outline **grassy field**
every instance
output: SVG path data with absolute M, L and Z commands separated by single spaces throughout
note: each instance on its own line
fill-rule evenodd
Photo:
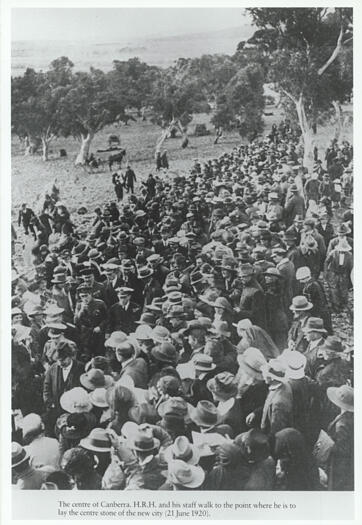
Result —
M 43 162 L 40 155 L 24 157 L 19 140 L 14 138 L 12 146 L 12 207 L 14 220 L 22 202 L 28 202 L 36 211 L 39 201 L 45 190 L 55 178 L 60 189 L 61 199 L 72 213 L 82 204 L 91 212 L 96 206 L 114 198 L 114 193 L 109 170 L 88 174 L 81 168 L 74 168 L 74 161 L 80 144 L 73 138 L 55 140 L 51 145 L 52 153 L 48 162 Z M 154 153 L 156 143 L 160 136 L 160 128 L 148 122 L 137 121 L 121 127 L 109 126 L 95 136 L 91 149 L 94 153 L 99 148 L 106 148 L 107 138 L 110 133 L 120 134 L 122 146 L 127 150 L 128 158 L 139 180 L 144 179 L 155 168 Z M 203 137 L 190 136 L 189 146 L 185 149 L 181 148 L 181 138 L 169 139 L 163 144 L 168 151 L 171 171 L 187 171 L 195 158 L 202 159 L 214 158 L 240 144 L 241 140 L 236 132 L 226 133 L 218 145 L 213 145 L 214 135 L 208 114 L 196 115 L 190 126 L 192 132 L 196 123 L 205 123 L 213 134 Z M 333 135 L 332 127 L 319 129 L 317 144 L 323 151 Z M 270 129 L 274 122 L 279 122 L 283 117 L 281 110 L 272 108 L 273 115 L 265 117 L 266 131 Z M 59 148 L 65 148 L 68 154 L 67 158 L 59 158 Z

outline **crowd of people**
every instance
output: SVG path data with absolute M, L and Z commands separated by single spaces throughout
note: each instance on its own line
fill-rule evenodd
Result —
M 353 351 L 345 347 L 335 325 L 336 314 L 347 313 L 352 323 L 349 292 L 353 282 L 352 146 L 347 142 L 330 144 L 322 161 L 316 156 L 314 166 L 308 170 L 302 163 L 303 152 L 287 126 L 278 126 L 266 137 L 205 162 L 195 160 L 188 173 L 176 176 L 168 173 L 152 175 L 134 191 L 135 172 L 127 177 L 130 194 L 117 202 L 97 203 L 94 220 L 84 232 L 76 221 L 88 211 L 83 205 L 72 217 L 56 185 L 46 196 L 39 215 L 24 203 L 19 213 L 19 227 L 23 226 L 25 236 L 34 236 L 31 268 L 24 274 L 18 254 L 13 250 L 12 285 L 12 481 L 15 489 L 212 490 L 354 490 L 353 412 L 354 408 Z

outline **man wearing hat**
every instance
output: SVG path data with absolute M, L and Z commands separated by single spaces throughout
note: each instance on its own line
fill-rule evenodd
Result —
M 240 297 L 239 310 L 237 310 L 238 319 L 250 319 L 252 323 L 264 328 L 266 323 L 265 312 L 265 300 L 264 293 L 261 287 L 257 282 L 255 278 L 255 274 L 253 266 L 249 263 L 240 265 L 239 272 L 240 278 L 243 285 L 242 293 Z
M 94 268 L 88 265 L 83 265 L 83 267 L 80 271 L 79 274 L 87 288 L 91 290 L 93 298 L 105 302 L 106 298 L 107 300 L 107 295 L 105 291 L 105 286 L 95 280 L 94 272 Z
M 293 315 L 293 321 L 288 333 L 288 348 L 292 350 L 296 350 L 304 353 L 308 345 L 303 329 L 307 321 L 310 316 L 310 311 L 313 307 L 313 304 L 308 301 L 306 297 L 302 296 L 295 296 L 292 301 L 292 303 L 289 308 Z
M 284 209 L 285 221 L 287 227 L 289 228 L 292 224 L 296 216 L 305 217 L 305 204 L 303 196 L 299 192 L 296 184 L 292 184 L 289 189 L 290 193 L 289 197 L 287 197 Z
M 126 375 L 131 378 L 136 388 L 146 389 L 148 384 L 149 377 L 148 374 L 147 365 L 144 359 L 136 356 L 136 349 L 134 345 L 131 341 L 128 340 L 118 345 L 115 351 L 117 360 L 122 365 L 122 369 L 120 373 L 119 379 Z
M 287 235 L 296 237 L 296 243 L 298 246 L 300 242 L 303 229 L 304 218 L 304 214 L 296 214 L 296 215 L 293 220 L 293 223 L 287 228 L 286 233 Z
M 120 286 L 116 290 L 118 297 L 118 302 L 112 305 L 109 311 L 108 333 L 116 331 L 124 331 L 127 335 L 134 331 L 136 327 L 136 322 L 139 318 L 140 314 L 140 307 L 131 299 L 134 291 L 132 288 L 124 287 Z
M 47 475 L 47 472 L 36 469 L 29 464 L 30 457 L 24 448 L 17 442 L 12 443 L 11 457 L 12 463 L 12 477 L 15 482 L 16 480 L 15 487 L 19 490 L 39 490 Z
M 71 305 L 67 293 L 63 290 L 66 283 L 66 277 L 65 273 L 60 273 L 55 273 L 51 282 L 53 285 L 51 291 L 51 297 L 52 301 L 60 308 L 64 308 L 63 317 L 66 322 L 73 322 L 73 313 Z
M 43 398 L 45 406 L 47 410 L 47 419 L 46 426 L 48 435 L 52 436 L 55 421 L 61 412 L 60 398 L 64 392 L 73 388 L 79 385 L 80 377 L 84 370 L 83 364 L 75 360 L 72 349 L 66 343 L 62 343 L 57 350 L 57 361 L 50 366 L 45 373 L 43 391 Z
M 346 359 L 343 346 L 341 340 L 335 336 L 328 336 L 318 348 L 317 359 L 315 365 L 315 379 L 325 393 L 329 386 L 338 387 L 342 385 L 351 383 L 353 371 L 351 369 L 351 365 Z
M 328 489 L 334 491 L 340 490 L 345 491 L 354 491 L 354 392 L 353 388 L 347 385 L 343 385 L 339 387 L 328 387 L 327 392 L 328 399 L 341 411 L 338 415 L 328 426 L 328 433 L 334 442 L 334 446 L 329 459 L 328 472 Z
M 200 466 L 188 463 L 180 459 L 174 459 L 168 462 L 167 481 L 159 490 L 202 490 L 201 487 L 205 479 L 205 472 Z
M 106 305 L 102 300 L 93 298 L 92 289 L 85 284 L 81 284 L 77 289 L 78 296 L 79 298 L 77 302 L 74 317 L 74 322 L 80 333 L 80 346 L 81 352 L 90 358 L 96 355 L 104 355 L 104 344 L 106 328 L 108 320 L 108 315 Z
M 141 306 L 144 307 L 152 303 L 152 300 L 157 297 L 162 297 L 162 288 L 160 282 L 154 277 L 154 273 L 153 269 L 148 266 L 144 266 L 138 269 L 138 279 L 141 281 L 143 289 L 142 290 L 142 302 Z
M 130 438 L 130 447 L 133 452 L 133 456 L 129 454 L 129 448 L 122 444 L 118 441 L 113 443 L 118 457 L 124 464 L 124 471 L 126 475 L 126 481 L 125 490 L 157 490 L 166 482 L 166 476 L 164 473 L 165 464 L 161 462 L 158 454 L 160 446 L 160 440 L 154 437 L 152 428 L 148 425 L 139 425 Z M 136 461 L 133 460 L 136 456 Z
M 332 307 L 335 312 L 339 313 L 348 306 L 348 292 L 352 286 L 351 279 L 351 274 L 353 267 L 353 260 L 352 249 L 349 243 L 345 239 L 341 239 L 329 253 L 325 262 L 326 278 L 329 285 Z
M 320 281 L 313 278 L 309 267 L 305 266 L 298 268 L 296 274 L 296 279 L 300 284 L 301 293 L 314 305 L 310 312 L 311 316 L 323 318 L 324 326 L 329 333 L 332 333 L 332 323 L 327 300 L 323 285 Z
M 43 351 L 41 358 L 43 365 L 47 368 L 51 365 L 56 362 L 57 358 L 57 353 L 59 346 L 66 344 L 72 351 L 74 358 L 78 357 L 77 356 L 78 348 L 74 342 L 65 337 L 66 325 L 62 323 L 52 322 L 51 321 L 46 324 L 48 331 L 48 336 L 49 338 L 46 342 L 44 346 Z
M 305 335 L 305 339 L 307 340 L 308 344 L 304 352 L 304 354 L 307 360 L 306 368 L 306 372 L 308 376 L 314 379 L 316 370 L 315 369 L 317 358 L 319 348 L 324 344 L 325 336 L 328 334 L 323 325 L 323 319 L 314 317 L 309 317 L 306 322 L 302 329 Z
M 38 305 L 31 305 L 30 309 L 27 311 L 27 315 L 30 321 L 30 326 L 31 330 L 30 332 L 31 342 L 30 346 L 31 350 L 31 354 L 34 359 L 38 361 L 41 359 L 43 348 L 41 345 L 40 331 L 43 326 L 43 322 L 45 315 L 44 311 L 42 307 Z
M 296 273 L 295 267 L 293 263 L 287 255 L 287 250 L 280 246 L 279 246 L 272 249 L 272 253 L 271 257 L 281 275 L 283 279 L 283 298 L 285 309 L 287 309 L 291 303 L 295 293 L 296 283 L 295 277 Z
M 292 389 L 288 382 L 287 371 L 286 367 L 279 359 L 271 359 L 263 368 L 263 377 L 269 388 L 269 392 L 264 405 L 261 422 L 261 430 L 267 434 L 275 435 L 279 431 L 285 428 L 293 427 L 293 400 Z
M 229 425 L 221 423 L 222 415 L 218 413 L 218 411 L 214 403 L 210 401 L 204 400 L 200 400 L 194 409 L 190 411 L 190 417 L 191 419 L 198 429 L 200 429 L 201 433 L 215 433 L 220 434 L 223 436 L 228 436 L 232 435 L 233 431 Z

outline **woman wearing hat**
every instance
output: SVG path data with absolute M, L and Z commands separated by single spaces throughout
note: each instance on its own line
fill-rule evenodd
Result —
M 251 347 L 259 349 L 267 360 L 272 358 L 276 358 L 281 353 L 268 333 L 262 328 L 254 324 L 248 319 L 243 319 L 234 325 L 236 328 L 240 339 L 237 345 L 237 350 L 238 354 L 244 353 L 247 348 Z
M 327 392 L 328 399 L 340 410 L 339 415 L 328 425 L 328 433 L 334 442 L 334 444 L 328 466 L 328 490 L 341 490 L 350 491 L 354 490 L 354 389 L 346 384 L 339 387 L 328 387 Z

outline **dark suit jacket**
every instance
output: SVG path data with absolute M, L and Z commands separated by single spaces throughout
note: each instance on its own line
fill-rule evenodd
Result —
M 84 371 L 83 364 L 77 361 L 73 361 L 72 367 L 64 384 L 61 366 L 56 363 L 50 366 L 46 372 L 44 380 L 43 397 L 46 407 L 49 408 L 54 405 L 56 409 L 60 409 L 60 397 L 64 392 L 80 385 L 80 376 Z
M 143 358 L 135 358 L 124 366 L 121 371 L 120 376 L 127 375 L 131 377 L 133 381 L 136 388 L 146 389 L 148 384 L 148 378 L 147 365 Z

